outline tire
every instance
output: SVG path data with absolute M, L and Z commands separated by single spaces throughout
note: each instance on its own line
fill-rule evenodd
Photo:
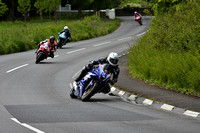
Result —
M 139 22 L 141 26 L 142 24 L 143 26 L 142 22 Z
M 35 64 L 36 62 L 36 64 L 40 62 L 42 59 L 43 61 L 43 53 L 41 52 L 39 52 L 37 57 L 36 60 Z
M 57 50 L 59 46 L 60 48 L 60 38 L 57 43 Z
M 73 87 L 70 91 L 70 97 L 73 98 L 77 98 L 77 95 L 76 97 L 74 93 L 75 91 Z
M 91 86 L 89 86 L 82 96 L 81 99 L 83 101 L 87 101 L 97 92 L 99 84 L 97 82 L 93 82 L 95 83 Z

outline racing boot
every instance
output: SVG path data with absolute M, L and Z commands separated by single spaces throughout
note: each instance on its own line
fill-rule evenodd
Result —
M 78 84 L 75 80 L 73 83 L 73 87 L 75 91 L 75 94 L 79 99 L 80 95 L 80 89 Z

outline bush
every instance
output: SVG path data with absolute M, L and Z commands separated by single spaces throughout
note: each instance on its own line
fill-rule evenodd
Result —
M 62 20 L 57 22 L 56 24 L 53 20 L 53 22 L 46 22 L 40 23 L 36 21 L 28 23 L 26 27 L 23 22 L 19 21 L 5 23 L 5 22 L 0 23 L 0 29 L 1 27 L 0 36 L 0 48 L 3 48 L 0 50 L 0 54 L 6 54 L 18 52 L 25 51 L 35 48 L 39 42 L 48 38 L 53 35 L 57 38 L 58 37 L 58 33 L 62 30 L 65 25 L 67 25 L 71 30 L 72 41 L 77 41 L 81 40 L 88 39 L 104 35 L 113 31 L 120 25 L 120 21 L 118 19 L 114 20 L 109 20 L 103 19 L 103 20 L 96 16 L 91 16 L 89 17 L 84 17 L 83 19 L 70 21 L 71 20 Z
M 167 13 L 157 17 L 152 21 L 149 32 L 146 33 L 137 43 L 137 45 L 132 47 L 130 51 L 129 58 L 129 68 L 130 72 L 133 76 L 144 80 L 150 83 L 153 83 L 160 86 L 168 89 L 172 89 L 186 94 L 192 94 L 200 96 L 200 39 L 200 14 L 196 12 L 200 12 L 199 3 L 192 2 L 185 5 L 180 5 L 182 10 L 178 10 L 172 14 L 171 10 Z

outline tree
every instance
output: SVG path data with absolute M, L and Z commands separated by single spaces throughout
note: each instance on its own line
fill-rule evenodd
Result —
M 171 7 L 179 4 L 180 3 L 189 1 L 187 0 L 151 0 L 151 5 L 150 3 L 151 8 L 154 12 L 155 15 L 159 15 L 163 13 L 168 11 L 169 7 Z
M 30 12 L 31 3 L 30 5 L 30 0 L 18 0 L 18 2 L 19 6 L 17 8 L 19 12 L 23 13 L 23 15 L 25 19 L 25 24 L 26 22 L 28 14 L 29 10 Z
M 72 1 L 72 5 L 73 5 L 78 8 L 78 12 L 81 13 L 83 9 L 87 8 L 85 7 L 89 7 L 89 5 L 95 0 L 74 0 Z
M 36 7 L 37 11 L 37 13 L 39 13 L 41 21 L 43 18 L 43 12 L 46 8 L 46 2 L 44 0 L 40 1 L 42 0 L 37 0 L 34 5 Z
M 1 0 L 0 1 L 0 16 L 3 16 L 8 9 L 6 4 L 1 2 L 3 1 Z
M 56 14 L 55 13 L 57 9 L 58 9 L 61 4 L 61 0 L 45 0 L 46 2 L 46 11 L 49 12 L 49 16 L 50 18 L 50 14 L 53 12 L 55 16 Z

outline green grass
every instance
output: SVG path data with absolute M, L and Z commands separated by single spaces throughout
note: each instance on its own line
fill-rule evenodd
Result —
M 180 10 L 174 11 L 170 10 L 169 13 L 164 14 L 161 16 L 157 16 L 152 22 L 148 32 L 138 41 L 136 45 L 131 48 L 129 56 L 129 69 L 132 76 L 146 81 L 152 84 L 158 85 L 167 89 L 171 89 L 185 94 L 189 94 L 193 95 L 200 96 L 200 26 L 200 13 L 199 15 L 200 10 L 199 6 L 200 6 L 199 2 L 194 2 L 179 6 L 181 6 Z
M 100 36 L 105 35 L 112 32 L 116 29 L 117 29 L 120 24 L 120 20 L 119 19 L 111 20 L 106 19 L 102 19 L 96 16 L 87 16 L 82 19 L 78 20 L 61 20 L 57 21 L 57 23 L 54 21 L 43 21 L 42 23 L 39 21 L 35 21 L 33 20 L 29 22 L 25 26 L 24 22 L 20 21 L 10 22 L 1 22 L 0 25 L 0 54 L 7 54 L 25 51 L 36 48 L 36 45 L 41 41 L 53 35 L 57 38 L 58 36 L 58 32 L 60 32 L 66 24 L 70 29 L 71 31 L 72 41 L 78 41 L 86 39 L 88 39 Z

